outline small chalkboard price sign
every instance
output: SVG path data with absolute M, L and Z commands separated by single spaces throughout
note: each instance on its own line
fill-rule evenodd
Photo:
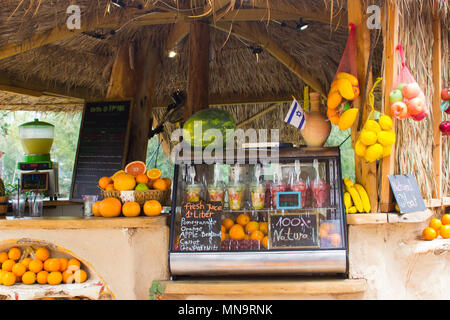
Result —
M 129 134 L 130 124 L 131 101 L 99 101 L 97 102 L 86 102 L 83 114 L 80 130 L 77 150 L 72 181 L 72 185 L 70 197 L 72 201 L 81 200 L 83 195 L 99 195 L 98 180 L 103 176 L 110 176 L 124 167 L 125 158 L 127 150 Z
M 221 235 L 221 217 L 223 208 L 221 202 L 201 202 L 187 202 L 183 203 L 182 208 L 180 224 L 179 251 L 217 251 L 220 249 Z
M 320 247 L 318 233 L 319 220 L 317 211 L 307 211 L 309 212 L 285 213 L 273 214 L 269 215 L 270 247 L 274 249 L 305 248 L 316 248 Z
M 277 192 L 277 208 L 280 209 L 300 209 L 301 207 L 301 192 Z
M 400 213 L 408 213 L 420 211 L 425 211 L 426 207 L 423 199 L 419 190 L 415 176 L 411 174 L 407 175 L 389 175 L 388 178 L 395 198 L 400 210 Z

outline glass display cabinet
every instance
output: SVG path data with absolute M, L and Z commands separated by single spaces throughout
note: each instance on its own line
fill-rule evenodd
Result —
M 348 259 L 346 221 L 342 185 L 339 148 L 281 148 L 276 150 L 240 150 L 230 159 L 209 159 L 202 156 L 179 157 L 176 161 L 173 190 L 169 254 L 171 276 L 243 275 L 330 274 L 346 274 L 348 269 Z

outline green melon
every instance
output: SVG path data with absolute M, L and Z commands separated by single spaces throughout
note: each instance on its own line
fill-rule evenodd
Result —
M 186 121 L 183 127 L 183 138 L 192 146 L 196 148 L 204 148 L 210 145 L 214 142 L 214 145 L 220 144 L 220 141 L 216 140 L 216 136 L 213 134 L 209 136 L 204 136 L 206 131 L 209 129 L 216 129 L 221 132 L 223 139 L 223 146 L 225 146 L 227 140 L 234 137 L 234 131 L 236 128 L 236 124 L 232 115 L 226 111 L 213 108 L 208 108 L 195 113 Z M 196 134 L 195 129 L 201 125 L 201 134 Z M 233 130 L 227 133 L 228 128 L 229 129 Z

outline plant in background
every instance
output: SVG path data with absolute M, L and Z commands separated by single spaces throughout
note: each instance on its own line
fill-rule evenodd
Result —
M 20 186 L 16 183 L 17 184 L 8 184 L 4 187 L 5 193 L 6 196 L 10 196 L 17 191 L 18 191 L 19 187 Z M 0 192 L 1 190 L 1 184 L 0 186 Z M 1 197 L 1 193 L 0 195 Z M 3 184 L 3 181 L 2 182 Z
M 5 138 L 8 133 L 8 129 L 10 125 L 6 121 L 2 121 L 7 117 L 8 113 L 5 111 L 0 111 L 0 136 Z

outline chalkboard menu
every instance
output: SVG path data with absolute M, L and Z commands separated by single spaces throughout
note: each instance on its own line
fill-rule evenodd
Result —
M 99 195 L 98 180 L 103 176 L 110 176 L 119 170 L 123 169 L 127 149 L 130 123 L 131 101 L 104 101 L 102 102 L 87 102 L 85 106 L 81 124 L 72 182 L 71 194 L 70 196 L 71 200 L 81 200 L 83 195 Z
M 179 247 L 179 251 L 216 251 L 220 249 L 221 235 L 221 224 L 222 204 L 219 202 L 187 202 L 183 203 L 182 208 L 180 224 Z
M 420 211 L 425 211 L 426 207 L 423 199 L 419 190 L 415 176 L 411 174 L 407 175 L 389 175 L 388 178 L 395 198 L 400 210 L 400 213 L 408 213 Z
M 47 172 L 31 172 L 27 173 L 22 173 L 21 176 L 21 190 L 24 191 L 46 191 L 50 188 L 48 188 L 49 173 Z
M 319 248 L 318 225 L 319 225 L 318 212 L 314 211 L 307 211 L 309 212 L 293 213 L 287 213 L 273 214 L 269 215 L 270 245 L 272 249 L 306 248 Z
M 301 207 L 301 192 L 277 192 L 277 208 L 280 209 L 300 209 Z

